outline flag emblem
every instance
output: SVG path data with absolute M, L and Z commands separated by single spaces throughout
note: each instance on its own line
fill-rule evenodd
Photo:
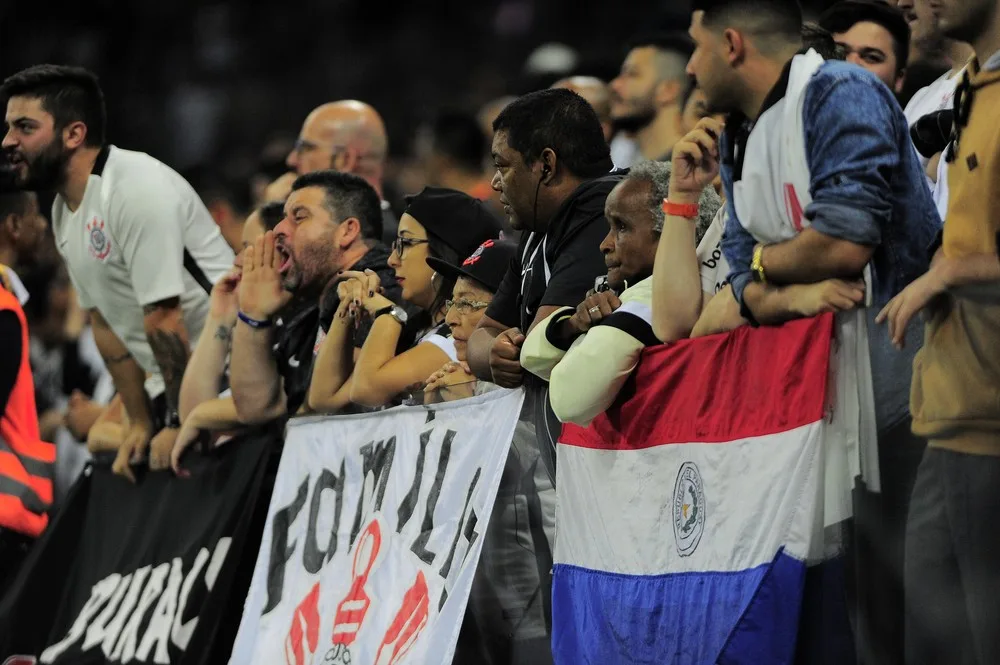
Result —
M 705 527 L 706 511 L 703 480 L 696 464 L 692 462 L 685 462 L 678 472 L 673 495 L 673 523 L 678 552 L 681 556 L 689 556 L 695 551 L 700 541 Z

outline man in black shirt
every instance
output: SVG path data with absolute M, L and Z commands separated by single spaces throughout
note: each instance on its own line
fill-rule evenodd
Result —
M 566 89 L 549 89 L 525 95 L 508 105 L 495 121 L 492 155 L 497 170 L 491 185 L 497 190 L 512 228 L 523 231 L 519 248 L 491 304 L 468 344 L 469 366 L 478 377 L 508 388 L 525 384 L 542 453 L 554 479 L 554 443 L 560 427 L 547 403 L 547 382 L 523 372 L 518 356 L 526 333 L 558 308 L 580 304 L 598 277 L 607 273 L 600 245 L 608 230 L 603 208 L 608 194 L 622 177 L 611 173 L 612 164 L 599 119 L 590 105 L 580 96 Z
M 285 219 L 247 250 L 239 293 L 240 310 L 234 335 L 230 375 L 234 401 L 241 421 L 250 424 L 297 413 L 306 399 L 315 354 L 322 339 L 321 310 L 329 317 L 337 310 L 336 288 L 330 286 L 339 271 L 372 269 L 380 275 L 387 297 L 397 301 L 400 296 L 393 270 L 387 265 L 388 251 L 379 241 L 382 234 L 380 198 L 372 187 L 357 176 L 327 170 L 299 176 L 285 205 Z M 355 347 L 360 348 L 371 327 L 361 326 L 355 336 Z

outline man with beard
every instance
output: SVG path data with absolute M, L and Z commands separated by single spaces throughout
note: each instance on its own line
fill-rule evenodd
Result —
M 881 508 L 857 523 L 874 526 L 863 537 L 872 539 L 877 555 L 859 564 L 868 576 L 872 616 L 860 616 L 858 642 L 878 662 L 901 662 L 903 603 L 901 581 L 905 515 L 924 443 L 910 433 L 909 385 L 913 356 L 920 345 L 920 329 L 915 324 L 896 334 L 906 343 L 906 353 L 898 353 L 884 327 L 874 326 L 877 311 L 928 267 L 927 249 L 941 228 L 919 161 L 911 146 L 907 123 L 890 90 L 864 69 L 840 61 L 826 61 L 814 51 L 802 49 L 800 9 L 796 0 L 697 0 L 689 32 L 697 45 L 687 68 L 704 92 L 710 109 L 730 113 L 725 128 L 709 119 L 677 149 L 684 149 L 686 167 L 675 170 L 683 186 L 672 203 L 693 204 L 704 185 L 721 171 L 730 213 L 721 248 L 731 268 L 731 291 L 723 291 L 715 298 L 735 298 L 745 319 L 758 324 L 779 323 L 793 314 L 774 315 L 768 305 L 777 286 L 810 284 L 833 278 L 856 280 L 869 272 L 868 295 L 874 305 L 863 312 L 867 321 L 839 317 L 838 325 L 859 336 L 868 328 L 870 356 L 856 358 L 859 373 L 870 363 L 874 386 L 874 404 L 860 394 L 862 408 L 873 406 L 881 482 Z M 831 648 L 824 657 L 839 657 Z
M 639 38 L 632 42 L 618 77 L 611 82 L 611 120 L 616 129 L 633 135 L 643 159 L 669 161 L 674 144 L 683 136 L 681 121 L 684 99 L 689 83 L 684 66 L 691 53 L 691 42 L 683 35 L 666 34 Z
M 134 479 L 130 464 L 140 462 L 152 438 L 150 468 L 165 469 L 179 428 L 178 397 L 191 343 L 199 335 L 208 309 L 211 286 L 232 266 L 234 256 L 198 195 L 176 172 L 150 156 L 105 144 L 105 100 L 96 77 L 85 69 L 41 64 L 8 77 L 0 91 L 6 102 L 7 131 L 2 144 L 20 188 L 56 191 L 51 218 L 56 242 L 74 284 L 82 308 L 90 310 L 95 339 L 127 411 L 131 428 L 114 464 L 115 471 Z
M 378 273 L 386 296 L 399 303 L 401 292 L 387 263 L 388 251 L 379 242 L 381 231 L 381 207 L 377 192 L 361 177 L 325 169 L 298 177 L 285 204 L 285 216 L 272 233 L 268 232 L 247 249 L 239 293 L 240 312 L 234 333 L 230 377 L 233 397 L 240 421 L 251 424 L 297 413 L 306 400 L 314 358 L 339 303 L 335 280 L 339 271 L 371 269 Z M 373 324 L 369 319 L 354 332 L 354 355 L 355 359 Z M 402 344 L 413 340 L 412 334 Z

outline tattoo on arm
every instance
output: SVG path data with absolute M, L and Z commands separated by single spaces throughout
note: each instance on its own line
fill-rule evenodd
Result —
M 133 357 L 128 351 L 124 353 L 115 357 L 105 359 L 105 364 L 110 366 L 116 364 L 127 361 Z
M 179 395 L 184 372 L 188 361 L 189 353 L 188 347 L 181 335 L 173 331 L 155 330 L 148 335 L 149 342 L 162 374 L 165 385 L 167 402 L 171 410 L 177 410 L 179 402 Z
M 218 326 L 214 336 L 215 338 L 228 344 L 231 343 L 232 337 L 232 328 L 224 325 Z

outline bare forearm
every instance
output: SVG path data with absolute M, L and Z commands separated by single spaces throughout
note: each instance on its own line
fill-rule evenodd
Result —
M 206 321 L 198 342 L 192 354 L 183 378 L 179 399 L 179 412 L 182 422 L 199 404 L 217 397 L 225 371 L 225 363 L 232 337 L 232 329 L 229 325 L 218 322 L 210 317 Z
M 389 316 L 380 316 L 375 320 L 362 348 L 354 367 L 352 379 L 352 390 L 371 399 L 376 395 L 383 392 L 380 380 L 378 376 L 383 367 L 395 357 L 395 351 L 403 328 L 396 320 Z
M 192 425 L 200 429 L 214 431 L 228 431 L 240 428 L 243 424 L 238 415 L 234 400 L 230 397 L 211 399 L 200 404 L 191 412 L 189 419 Z
M 687 338 L 696 324 L 702 310 L 702 293 L 697 255 L 695 251 L 695 228 L 691 220 L 674 216 L 666 216 L 657 250 L 653 274 L 653 328 L 656 335 L 662 342 L 671 342 Z
M 471 370 L 477 378 L 487 381 L 493 381 L 490 363 L 490 352 L 494 339 L 503 331 L 497 328 L 488 326 L 482 326 L 473 332 L 468 342 L 467 358 Z
M 832 278 L 854 279 L 860 276 L 872 255 L 874 248 L 835 238 L 811 229 L 805 229 L 791 240 L 765 246 L 762 252 L 761 261 L 768 281 L 778 284 L 809 284 Z
M 241 422 L 249 424 L 263 421 L 274 417 L 284 411 L 285 401 L 281 386 L 281 379 L 276 362 L 271 352 L 271 338 L 270 329 L 256 329 L 244 324 L 238 324 L 234 330 L 230 377 L 234 403 Z
M 744 291 L 744 302 L 753 314 L 758 323 L 765 325 L 777 325 L 796 318 L 800 318 L 801 314 L 797 312 L 794 303 L 795 290 L 800 287 L 794 286 L 782 287 L 766 286 L 759 283 L 750 283 Z
M 349 399 L 350 388 L 348 384 L 354 367 L 353 360 L 354 356 L 351 332 L 351 324 L 349 320 L 335 317 L 328 333 L 322 344 L 315 362 L 307 400 L 309 408 L 315 411 L 327 412 L 344 407 Z M 335 407 L 332 403 L 339 392 L 343 394 L 344 403 Z
M 107 368 L 112 377 L 115 387 L 132 422 L 141 423 L 151 423 L 151 417 L 144 385 L 146 374 L 124 345 L 98 314 L 92 317 L 94 323 L 93 328 L 95 342 Z
M 166 402 L 170 411 L 178 411 L 181 387 L 190 354 L 189 338 L 183 319 L 183 314 L 178 299 L 145 307 L 144 326 L 149 343 L 164 381 Z

